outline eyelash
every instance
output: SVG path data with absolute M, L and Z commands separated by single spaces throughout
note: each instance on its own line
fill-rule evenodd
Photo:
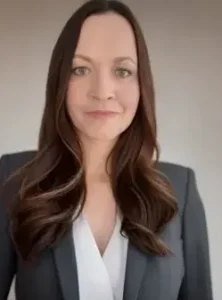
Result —
M 127 77 L 128 77 L 132 75 L 132 71 L 129 70 L 125 68 L 117 68 L 116 71 L 120 71 L 123 72 L 121 71 L 126 72 L 129 74 L 126 76 L 119 76 L 124 78 Z
M 81 70 L 87 70 L 89 73 L 90 71 L 87 67 L 79 66 L 81 67 L 76 67 L 72 69 L 72 73 L 76 76 L 84 76 L 88 74 L 76 74 L 76 71 Z M 128 74 L 125 76 L 120 76 L 121 78 L 125 78 L 131 76 L 133 72 L 126 68 L 118 68 L 114 71 L 119 72 L 117 71 L 125 72 Z
M 89 72 L 89 69 L 85 67 L 76 67 L 72 69 L 72 73 L 76 76 L 84 76 L 85 74 L 84 75 L 80 75 L 75 73 L 77 69 L 78 70 L 88 70 Z

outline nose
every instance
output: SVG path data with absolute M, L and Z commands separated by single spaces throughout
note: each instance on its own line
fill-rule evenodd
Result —
M 90 91 L 90 95 L 93 99 L 102 101 L 107 100 L 111 100 L 115 98 L 114 85 L 113 79 L 112 79 L 110 75 L 106 74 L 102 73 L 104 74 L 98 74 L 93 78 L 91 87 Z

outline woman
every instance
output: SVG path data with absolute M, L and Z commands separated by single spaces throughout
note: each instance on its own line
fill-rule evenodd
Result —
M 185 167 L 159 162 L 156 128 L 155 105 L 153 83 L 146 46 L 142 32 L 132 12 L 122 3 L 115 1 L 90 1 L 78 9 L 68 21 L 61 33 L 53 51 L 48 76 L 45 108 L 40 131 L 38 152 L 26 152 L 2 156 L 1 162 L 1 183 L 0 236 L 1 241 L 0 252 L 0 299 L 6 300 L 14 273 L 16 277 L 16 295 L 18 300 L 90 300 L 144 300 L 148 299 L 163 300 L 212 300 L 208 246 L 204 210 L 195 185 L 194 172 Z

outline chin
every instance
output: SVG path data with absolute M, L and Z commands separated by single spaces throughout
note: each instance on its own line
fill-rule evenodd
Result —
M 116 135 L 112 135 L 107 133 L 99 134 L 98 133 L 93 135 L 92 134 L 88 134 L 87 137 L 92 140 L 103 141 L 115 141 L 119 138 L 120 134 Z
M 83 132 L 83 131 L 79 134 L 83 135 L 81 136 L 90 140 L 103 141 L 116 141 L 119 137 L 121 133 L 120 131 L 101 131 L 99 133 L 98 129 L 97 131 L 87 131 Z

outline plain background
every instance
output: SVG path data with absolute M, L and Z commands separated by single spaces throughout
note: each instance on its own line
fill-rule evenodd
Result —
M 213 288 L 215 300 L 222 300 L 222 233 L 222 200 L 221 196 L 222 174 L 222 160 L 221 156 L 222 140 L 222 17 L 222 0 L 148 0 L 126 0 L 140 21 L 145 34 L 150 55 L 155 82 L 157 106 L 157 113 L 159 125 L 159 139 L 162 151 L 161 159 L 192 167 L 196 173 L 199 190 L 205 206 L 209 233 Z M 49 61 L 52 49 L 59 34 L 66 21 L 77 7 L 85 1 L 77 0 L 45 0 L 31 1 L 25 0 L 15 1 L 9 0 L 5 1 L 1 0 L 0 5 L 0 139 L 0 154 L 35 148 L 44 101 L 45 85 Z M 12 290 L 11 299 L 14 299 Z

